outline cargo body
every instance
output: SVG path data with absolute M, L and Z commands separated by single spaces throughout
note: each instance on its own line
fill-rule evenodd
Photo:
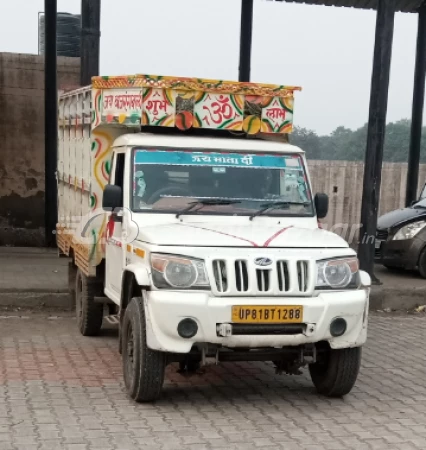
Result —
M 324 194 L 313 195 L 304 150 L 287 143 L 292 124 L 294 87 L 138 75 L 131 77 L 94 78 L 92 87 L 63 95 L 59 107 L 58 194 L 59 201 L 58 246 L 61 252 L 70 257 L 70 292 L 75 302 L 78 324 L 83 335 L 94 335 L 100 330 L 106 306 L 120 326 L 119 349 L 124 357 L 124 377 L 129 396 L 138 401 L 150 401 L 159 397 L 167 363 L 178 362 L 182 370 L 195 370 L 201 365 L 236 360 L 272 360 L 278 372 L 296 373 L 306 365 L 319 392 L 331 396 L 348 394 L 355 382 L 367 333 L 370 276 L 359 270 L 355 252 L 341 238 L 318 227 L 318 220 L 327 214 L 328 200 Z
M 102 201 L 103 191 L 109 180 L 112 151 L 112 145 L 115 139 L 122 134 L 133 131 L 125 128 L 112 127 L 101 124 L 93 128 L 92 88 L 90 87 L 62 95 L 59 102 L 58 168 L 57 172 L 58 186 L 58 211 L 57 240 L 59 249 L 66 255 L 72 254 L 81 269 L 87 275 L 95 276 L 96 268 L 105 258 L 105 244 L 104 240 L 107 218 L 102 209 Z

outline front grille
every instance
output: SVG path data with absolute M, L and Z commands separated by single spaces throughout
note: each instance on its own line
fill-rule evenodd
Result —
M 377 230 L 376 234 L 376 238 L 379 240 L 383 240 L 386 241 L 388 238 L 389 232 L 386 230 Z
M 238 259 L 229 261 L 227 257 L 222 259 L 216 259 L 212 261 L 212 269 L 214 282 L 213 286 L 218 294 L 227 295 L 308 295 L 314 288 L 314 268 L 315 262 L 303 260 L 296 261 L 288 260 L 279 260 L 266 267 L 259 267 L 254 263 L 255 259 Z
M 388 230 L 379 230 L 379 228 L 376 232 L 376 239 L 382 241 L 387 241 L 389 234 Z M 380 259 L 382 255 L 382 253 L 381 248 L 375 248 L 375 257 L 376 259 Z

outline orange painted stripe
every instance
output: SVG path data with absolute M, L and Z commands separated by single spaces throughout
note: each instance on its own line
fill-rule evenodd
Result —
M 143 258 L 145 257 L 145 251 L 141 249 L 137 248 L 135 248 L 134 251 L 135 254 L 140 257 Z

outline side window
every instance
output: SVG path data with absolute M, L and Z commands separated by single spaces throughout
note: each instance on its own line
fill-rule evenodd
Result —
M 113 184 L 122 188 L 123 190 L 124 186 L 124 175 L 125 159 L 125 155 L 124 153 L 120 153 L 115 155 L 113 167 L 114 180 L 112 184 Z
M 125 153 L 116 153 L 113 158 L 110 179 L 110 184 L 121 187 L 122 191 L 122 195 L 121 204 L 123 204 L 124 196 L 124 179 L 125 157 Z

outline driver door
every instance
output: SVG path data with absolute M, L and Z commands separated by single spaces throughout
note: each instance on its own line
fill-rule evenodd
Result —
M 115 213 L 110 213 L 107 224 L 106 247 L 106 288 L 110 297 L 112 297 L 118 304 L 120 301 L 120 295 L 123 269 L 125 264 L 125 248 L 123 236 L 123 209 Z M 125 160 L 125 153 L 114 153 L 111 173 L 110 184 L 121 187 L 123 196 L 121 205 L 124 205 L 124 182 Z

